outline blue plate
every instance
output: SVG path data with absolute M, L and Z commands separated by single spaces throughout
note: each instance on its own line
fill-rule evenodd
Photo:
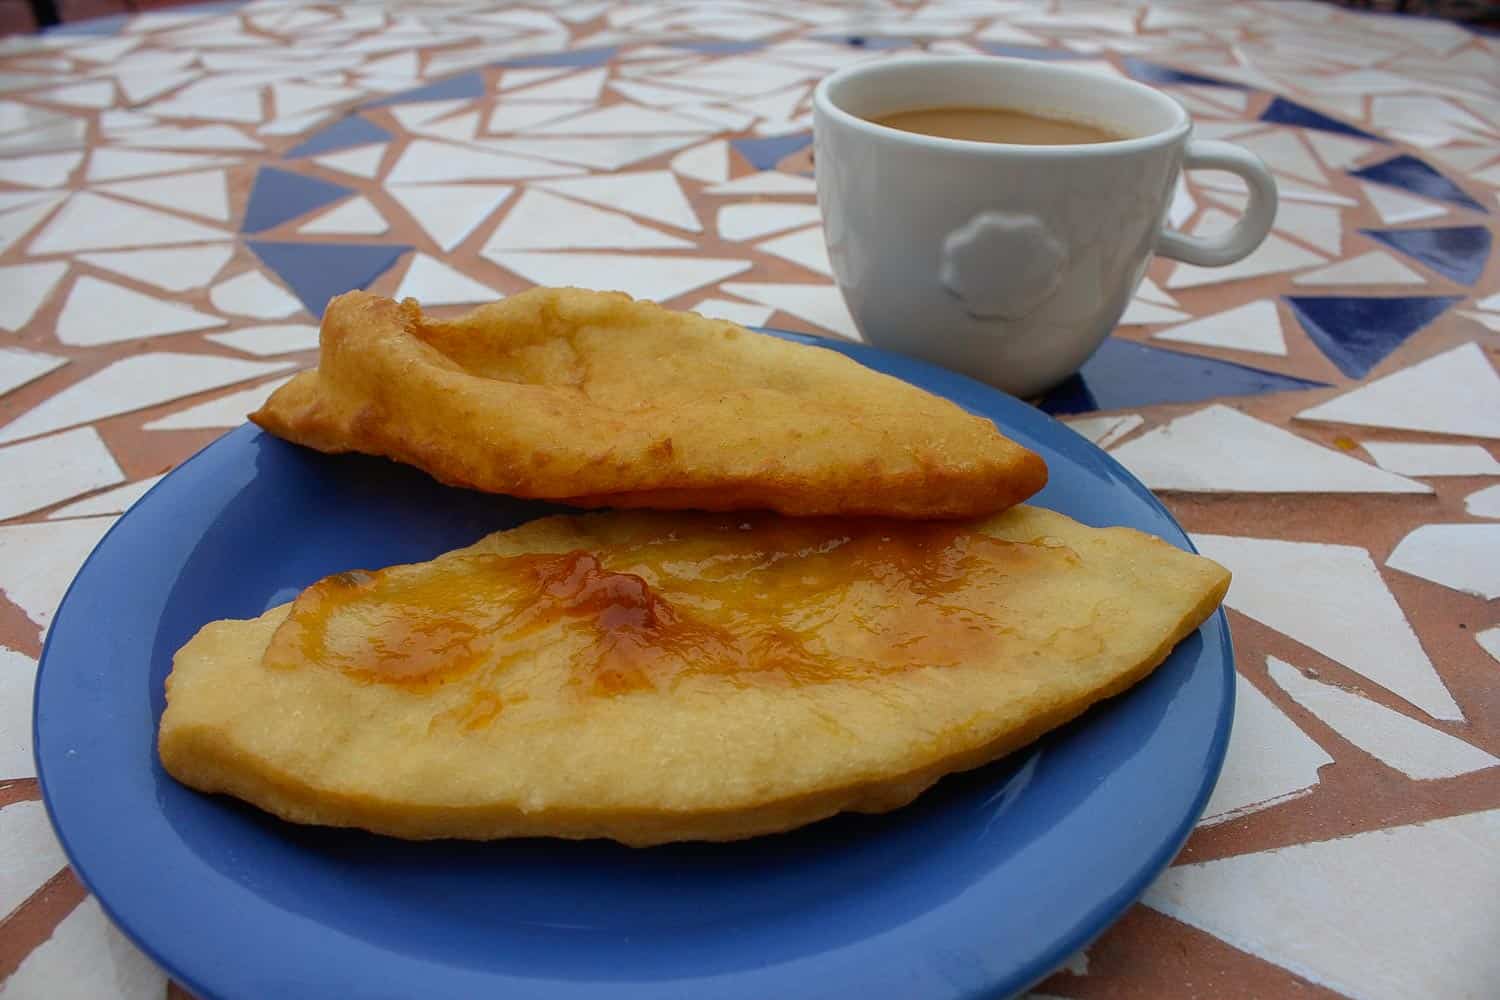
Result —
M 686 845 L 634 850 L 603 842 L 414 843 L 283 823 L 239 802 L 188 791 L 163 773 L 153 748 L 172 653 L 210 619 L 253 616 L 327 573 L 425 559 L 556 508 L 443 487 L 412 468 L 362 456 L 326 457 L 244 427 L 221 438 L 168 476 L 116 524 L 84 566 L 58 612 L 39 668 L 35 746 L 44 799 L 72 864 L 122 930 L 184 985 L 203 998 L 560 998 L 993 997 L 1020 991 L 1043 977 L 1120 915 L 1180 848 L 1206 801 L 1225 751 L 1234 695 L 1231 645 L 1221 612 L 1188 638 L 1148 680 L 1021 753 L 973 772 L 948 777 L 908 807 L 883 816 L 843 816 L 791 833 L 728 845 Z M 1036 501 L 1094 525 L 1129 524 L 1189 548 L 1187 537 L 1153 496 L 1110 457 L 1048 417 L 992 389 L 938 368 L 854 344 L 823 345 L 959 403 L 1046 457 L 1052 482 Z

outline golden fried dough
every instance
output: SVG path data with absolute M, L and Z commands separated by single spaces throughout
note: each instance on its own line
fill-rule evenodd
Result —
M 939 522 L 782 518 L 770 515 L 612 513 L 540 519 L 421 564 L 331 576 L 254 620 L 209 623 L 175 656 L 158 740 L 169 773 L 196 789 L 233 794 L 291 821 L 360 828 L 405 838 L 604 837 L 639 846 L 679 840 L 727 840 L 786 830 L 847 810 L 879 813 L 906 804 L 944 774 L 993 761 L 1142 679 L 1215 609 L 1229 582 L 1221 566 L 1129 529 L 1092 529 L 1048 510 L 1020 507 L 983 520 Z
M 360 291 L 334 298 L 323 318 L 319 366 L 281 387 L 251 419 L 271 433 L 325 452 L 364 452 L 415 465 L 446 484 L 585 506 L 708 510 L 767 509 L 795 515 L 870 515 L 918 518 L 974 517 L 1003 510 L 1036 492 L 1047 480 L 1043 460 L 1000 434 L 991 423 L 899 380 L 872 371 L 835 352 L 750 333 L 733 324 L 670 310 L 620 294 L 568 289 L 534 289 L 447 322 L 424 316 L 414 299 L 399 303 Z

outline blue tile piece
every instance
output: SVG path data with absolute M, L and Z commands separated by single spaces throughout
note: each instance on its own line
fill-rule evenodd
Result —
M 1066 414 L 1158 404 L 1198 402 L 1223 396 L 1240 396 L 1325 387 L 1323 383 L 1300 379 L 1232 363 L 1144 346 L 1121 338 L 1110 337 L 1078 372 L 1046 395 L 1040 405 L 1047 413 Z
M 1456 282 L 1472 286 L 1483 272 L 1491 251 L 1492 235 L 1487 226 L 1459 226 L 1427 229 L 1360 230 L 1365 234 L 1414 259 Z
M 602 47 L 547 53 L 498 62 L 494 65 L 506 68 L 577 67 L 594 67 L 602 65 L 610 61 L 618 50 L 618 46 Z
M 411 246 L 328 243 L 299 243 L 247 241 L 248 245 L 260 260 L 282 278 L 312 314 L 321 317 L 330 298 L 349 290 L 366 287 L 391 267 L 402 255 L 411 250 Z
M 1455 184 L 1423 161 L 1411 155 L 1404 154 L 1351 172 L 1352 176 L 1410 191 L 1428 197 L 1458 204 L 1482 212 L 1488 212 L 1484 207 Z
M 1247 88 L 1240 84 L 1221 80 L 1179 70 L 1149 62 L 1133 56 L 1128 56 L 1123 59 L 1124 67 L 1129 76 L 1141 82 L 1158 85 L 1199 85 L 1216 86 L 1242 90 Z
M 264 165 L 258 170 L 240 230 L 247 233 L 260 232 L 354 193 L 352 189 L 331 182 Z
M 285 158 L 297 158 L 317 155 L 368 144 L 388 142 L 392 139 L 391 133 L 360 116 L 353 115 L 325 128 L 309 137 L 296 147 L 284 154 Z
M 132 15 L 128 14 L 118 14 L 92 18 L 76 22 L 60 24 L 43 29 L 42 33 L 49 36 L 112 36 L 119 32 Z
M 812 144 L 813 138 L 810 131 L 788 135 L 755 139 L 739 139 L 731 140 L 731 146 L 759 171 L 773 169 L 784 158 L 798 152 Z
M 1261 121 L 1304 128 L 1308 128 L 1356 137 L 1385 144 L 1385 139 L 1357 128 L 1307 107 L 1280 97 L 1275 97 L 1260 117 Z
M 912 38 L 901 36 L 870 36 L 855 34 L 821 34 L 810 36 L 813 40 L 834 44 L 843 44 L 855 47 L 877 50 L 887 50 L 911 47 L 916 44 Z
M 478 71 L 473 71 L 410 90 L 398 92 L 365 104 L 362 108 L 375 108 L 398 104 L 476 98 L 486 95 L 486 89 L 483 77 Z
M 1438 297 L 1314 297 L 1288 296 L 1285 300 L 1311 338 L 1329 359 L 1349 378 L 1361 378 L 1411 336 L 1454 304 L 1462 300 L 1460 296 Z
M 745 54 L 763 49 L 766 43 L 755 41 L 689 41 L 670 43 L 670 47 L 710 55 L 736 55 Z
M 991 42 L 979 42 L 978 47 L 993 55 L 1006 57 L 1052 61 L 1060 61 L 1081 58 L 1078 54 L 1070 51 L 1030 46 Z

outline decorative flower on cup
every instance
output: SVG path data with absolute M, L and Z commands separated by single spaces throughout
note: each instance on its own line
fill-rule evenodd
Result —
M 979 213 L 944 239 L 940 276 L 943 285 L 962 302 L 969 313 L 980 318 L 1019 319 L 1033 311 L 1055 292 L 1062 280 L 1067 251 L 1038 218 L 993 210 Z

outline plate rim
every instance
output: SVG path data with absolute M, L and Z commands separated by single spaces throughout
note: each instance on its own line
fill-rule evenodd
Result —
M 1086 947 L 1118 921 L 1181 850 L 1199 821 L 1223 769 L 1236 703 L 1236 667 L 1232 638 L 1222 604 L 1200 627 L 1206 646 L 1217 652 L 1225 689 L 1218 708 L 1202 782 L 1172 834 L 1162 839 L 1122 885 L 1114 905 L 1080 924 L 1071 934 L 1058 939 L 1022 966 L 1016 984 L 995 982 L 974 997 L 999 995 L 994 990 L 1015 985 L 1017 996 L 1052 975 L 1073 954 Z M 71 836 L 59 824 L 43 752 L 42 711 L 43 689 L 55 637 L 76 587 L 133 511 L 180 473 L 238 434 L 251 439 L 265 433 L 248 422 L 222 433 L 178 464 L 119 516 L 91 550 L 68 585 L 44 631 L 44 641 L 33 684 L 31 735 L 37 782 L 48 820 L 76 877 L 114 925 L 166 975 L 205 999 L 223 995 L 219 990 L 163 957 L 162 951 L 121 917 L 116 902 L 97 891 L 96 878 L 80 860 Z M 1180 538 L 1168 542 L 1197 555 L 1192 537 L 1160 499 L 1115 457 L 1053 415 L 981 381 L 927 361 L 853 341 L 753 325 L 747 329 L 781 339 L 831 349 L 868 368 L 915 386 L 970 410 L 949 394 L 949 389 L 1000 399 L 1000 405 L 1035 419 L 1049 432 L 1063 431 L 1103 461 L 1116 480 L 1174 528 Z M 867 363 L 866 359 L 887 361 L 903 370 L 917 370 L 921 383 Z M 365 946 L 392 956 L 400 954 L 367 942 Z M 942 384 L 942 392 L 932 387 L 933 379 Z M 980 414 L 1006 432 L 991 416 Z

